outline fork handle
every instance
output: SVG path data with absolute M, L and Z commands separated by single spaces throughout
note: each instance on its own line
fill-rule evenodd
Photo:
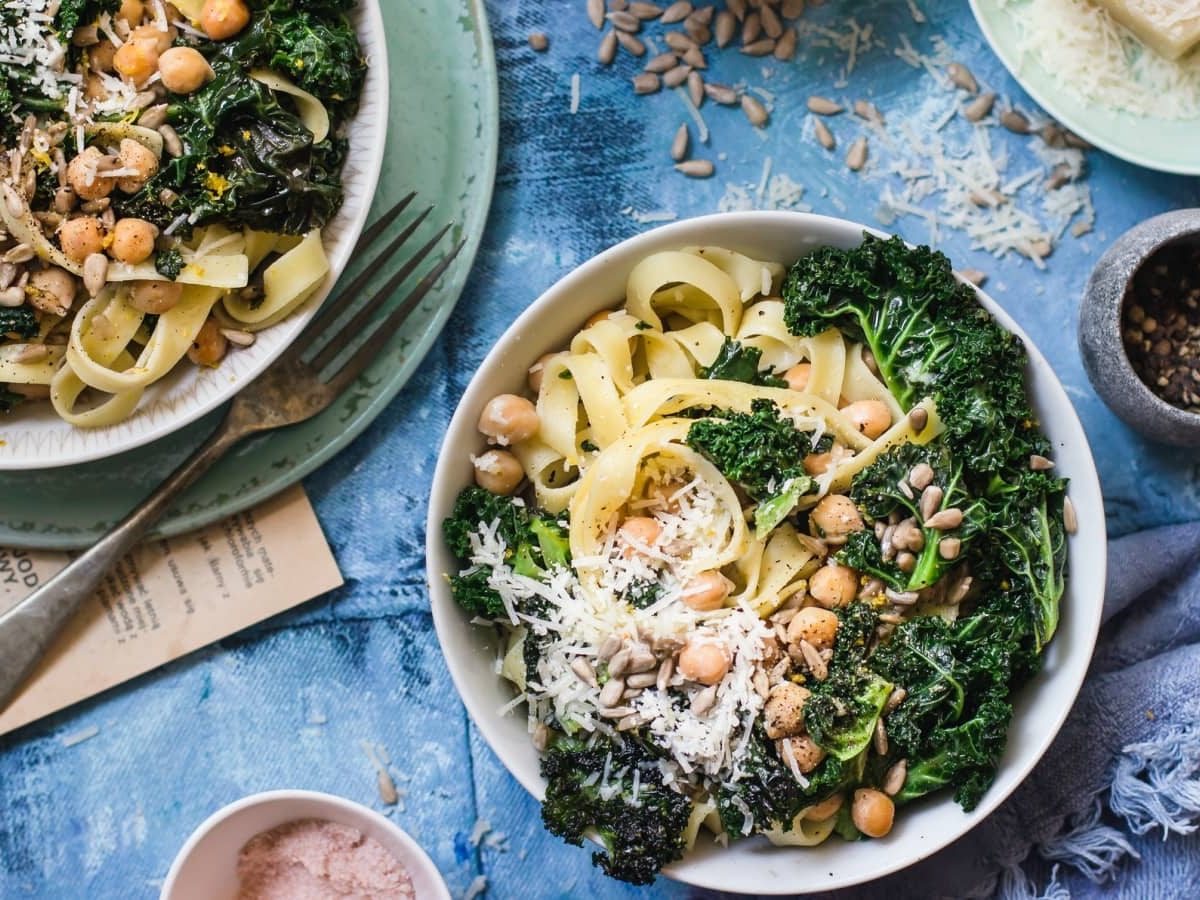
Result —
M 160 519 L 174 499 L 205 472 L 245 435 L 230 427 L 224 419 L 206 442 L 125 518 L 95 544 L 9 611 L 0 616 L 0 711 L 4 710 L 58 635 L 88 597 L 92 596 L 107 574 L 139 541 L 150 527 Z

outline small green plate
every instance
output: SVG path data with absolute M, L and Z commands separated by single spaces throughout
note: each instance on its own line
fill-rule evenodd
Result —
M 1200 176 L 1200 141 L 1196 140 L 1200 122 L 1194 119 L 1180 120 L 1138 116 L 1089 103 L 1064 87 L 1061 75 L 1048 71 L 1037 61 L 1022 52 L 1017 25 L 1012 15 L 999 0 L 970 0 L 977 21 L 992 48 L 1013 76 L 1039 105 L 1073 131 L 1100 149 L 1140 166 L 1162 171 Z
M 480 241 L 491 199 L 498 148 L 498 100 L 495 61 L 483 0 L 382 0 L 390 69 L 388 140 L 371 219 L 414 188 L 421 202 L 436 207 L 418 238 L 450 220 L 456 222 L 455 239 L 466 238 L 467 245 L 436 288 L 372 367 L 328 410 L 309 422 L 246 442 L 229 455 L 183 497 L 160 525 L 158 536 L 171 536 L 198 528 L 262 502 L 316 469 L 362 432 L 400 390 L 436 340 L 462 290 Z M 220 414 L 213 413 L 153 444 L 93 463 L 46 470 L 0 472 L 0 546 L 70 549 L 88 546 L 146 495 L 208 435 Z M 347 282 L 356 269 L 352 261 L 342 278 Z

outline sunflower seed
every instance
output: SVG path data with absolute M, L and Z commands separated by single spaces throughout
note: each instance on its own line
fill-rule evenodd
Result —
M 604 27 L 605 15 L 605 0 L 588 0 L 587 5 L 587 11 L 589 19 L 596 29 L 601 29 Z
M 710 177 L 714 174 L 715 168 L 713 164 L 710 160 L 700 159 L 695 159 L 682 162 L 676 164 L 675 169 L 688 177 L 699 178 L 705 178 Z
M 639 690 L 647 688 L 655 685 L 658 677 L 657 671 L 651 671 L 638 673 L 631 675 L 626 678 L 627 687 Z
M 770 37 L 776 40 L 780 38 L 783 32 L 783 25 L 777 13 L 771 6 L 764 4 L 760 11 L 761 24 L 764 32 Z
M 732 12 L 727 9 L 717 15 L 715 23 L 715 35 L 718 48 L 725 48 L 732 40 L 737 28 L 737 23 L 736 18 Z
M 671 24 L 682 21 L 693 12 L 692 4 L 686 0 L 680 0 L 673 3 L 665 9 L 661 16 L 661 21 L 665 24 Z
M 751 124 L 756 127 L 760 127 L 765 126 L 768 121 L 769 117 L 768 111 L 762 103 L 754 97 L 748 94 L 741 96 L 741 107 L 744 113 Z
M 602 38 L 597 50 L 597 58 L 600 63 L 604 65 L 610 65 L 613 61 L 615 57 L 618 45 L 618 40 L 615 31 L 609 31 Z
M 671 159 L 677 162 L 681 161 L 686 157 L 690 141 L 690 135 L 686 123 L 683 123 L 678 129 L 672 143 L 670 153 Z
M 543 52 L 547 50 L 549 44 L 547 36 L 541 32 L 534 32 L 529 34 L 528 41 L 530 48 L 537 52 Z
M 669 656 L 677 653 L 682 649 L 685 644 L 682 638 L 674 634 L 654 637 L 652 641 L 652 648 L 656 654 Z
M 25 296 L 24 289 L 19 286 L 13 286 L 0 291 L 0 307 L 11 308 L 23 305 L 25 301 Z
M 107 281 L 108 263 L 108 258 L 104 253 L 96 252 L 86 257 L 82 267 L 83 284 L 90 297 L 96 297 L 104 287 Z
M 911 552 L 906 550 L 898 553 L 896 559 L 896 565 L 904 573 L 910 573 L 916 568 L 916 556 Z
M 36 254 L 32 246 L 27 243 L 20 243 L 9 249 L 3 256 L 3 262 L 14 264 L 21 264 L 32 260 Z
M 924 431 L 928 423 L 928 413 L 923 407 L 916 407 L 909 412 L 908 416 L 909 422 L 914 431 L 919 433 Z
M 973 584 L 973 579 L 968 576 L 959 580 L 947 594 L 947 602 L 952 605 L 956 605 L 962 602 L 967 596 Z
M 635 33 L 639 31 L 641 27 L 641 22 L 637 17 L 626 11 L 610 11 L 606 17 L 613 27 L 620 30 Z
M 619 733 L 625 731 L 638 727 L 643 723 L 642 718 L 639 714 L 635 713 L 622 718 L 617 724 L 616 729 Z
M 874 532 L 877 540 L 882 540 L 882 538 L 887 526 L 883 520 L 877 520 L 874 524 Z
M 707 62 L 701 50 L 697 47 L 693 47 L 684 51 L 682 58 L 684 62 L 697 69 L 707 69 Z
M 814 128 L 814 133 L 819 143 L 824 149 L 832 151 L 836 146 L 836 140 L 822 119 L 817 118 L 813 120 Z
M 876 720 L 873 738 L 873 745 L 877 754 L 881 756 L 886 756 L 888 752 L 888 738 L 885 725 L 882 718 Z
M 163 139 L 164 146 L 170 156 L 177 158 L 183 155 L 184 149 L 182 141 L 178 134 L 172 126 L 164 124 L 157 129 Z
M 918 490 L 923 490 L 931 484 L 935 474 L 931 466 L 927 463 L 920 463 L 911 469 L 908 476 L 908 480 L 911 485 Z
M 629 12 L 640 20 L 652 20 L 660 17 L 663 13 L 663 9 L 656 4 L 647 2 L 632 2 L 629 7 Z
M 698 71 L 694 70 L 689 73 L 687 83 L 688 95 L 694 106 L 698 108 L 702 106 L 705 98 L 704 81 L 702 76 Z
M 754 57 L 762 57 L 770 55 L 774 52 L 776 44 L 775 39 L 765 38 L 743 45 L 740 49 L 740 53 Z
M 617 634 L 611 634 L 600 644 L 597 654 L 597 659 L 602 662 L 607 662 L 623 647 L 623 641 Z
M 590 663 L 584 657 L 575 657 L 571 663 L 571 670 L 578 676 L 580 680 L 592 687 L 597 687 L 598 685 L 596 674 Z
M 743 20 L 741 35 L 741 40 L 743 44 L 751 44 L 759 38 L 762 32 L 761 20 L 761 16 L 759 12 L 755 11 L 747 14 Z
M 925 545 L 925 536 L 923 531 L 916 525 L 915 520 L 910 517 L 896 526 L 896 531 L 893 537 L 893 544 L 901 549 L 919 552 L 923 550 Z
M 774 57 L 781 61 L 787 61 L 792 59 L 795 55 L 797 40 L 797 33 L 795 28 L 788 26 L 778 40 L 775 48 L 773 52 Z
M 1071 180 L 1072 176 L 1070 167 L 1065 164 L 1061 164 L 1053 168 L 1050 175 L 1044 184 L 1046 191 L 1052 191 L 1060 188 Z
M 1095 148 L 1087 141 L 1070 131 L 1065 131 L 1065 139 L 1067 146 L 1075 149 L 1088 150 Z
M 246 347 L 251 346 L 256 342 L 256 337 L 253 333 L 235 329 L 223 328 L 219 331 L 230 343 L 240 347 Z
M 633 707 L 625 706 L 603 708 L 598 710 L 598 714 L 603 718 L 610 719 L 622 719 L 635 713 L 636 711 Z
M 845 110 L 842 105 L 831 99 L 821 96 L 813 95 L 808 98 L 806 104 L 809 111 L 819 115 L 836 115 L 841 113 Z
M 944 493 L 943 489 L 938 486 L 933 484 L 929 484 L 923 489 L 919 506 L 922 518 L 928 524 L 928 520 L 937 513 L 943 499 Z
M 16 363 L 36 363 L 45 360 L 49 353 L 49 348 L 44 344 L 29 344 L 12 356 L 12 361 Z
M 901 759 L 888 769 L 884 779 L 883 786 L 884 792 L 890 796 L 894 796 L 900 792 L 906 782 L 907 776 L 907 763 L 905 759 Z
M 864 100 L 856 100 L 853 105 L 853 110 L 856 115 L 865 120 L 880 125 L 884 124 L 883 116 L 873 104 Z
M 986 274 L 979 270 L 973 269 L 963 269 L 958 274 L 967 282 L 977 287 L 981 286 L 987 279 Z
M 956 559 L 960 555 L 962 542 L 959 538 L 951 537 L 947 537 L 940 540 L 937 547 L 939 556 L 943 559 L 949 561 Z
M 957 62 L 953 62 L 947 66 L 947 74 L 952 82 L 955 86 L 964 90 L 971 94 L 976 94 L 979 88 L 976 79 L 967 67 Z
M 691 711 L 694 715 L 701 716 L 710 711 L 715 704 L 717 697 L 717 685 L 713 685 L 693 695 L 690 706 Z
M 540 752 L 544 752 L 549 743 L 550 733 L 550 729 L 543 722 L 538 722 L 533 731 L 531 738 L 534 748 Z
M 615 34 L 620 44 L 627 52 L 636 57 L 640 57 L 646 54 L 646 45 L 638 38 L 632 34 L 621 31 L 616 31 Z
M 1054 468 L 1054 462 L 1041 455 L 1035 454 L 1030 456 L 1029 463 L 1029 468 L 1034 471 L 1047 471 Z
M 885 597 L 894 604 L 902 606 L 911 606 L 917 603 L 919 596 L 917 592 L 909 591 L 896 591 L 889 587 L 884 590 Z
M 996 99 L 996 93 L 988 92 L 980 95 L 964 106 L 962 110 L 964 116 L 971 122 L 979 122 L 991 112 Z
M 621 676 L 627 671 L 629 664 L 631 652 L 628 647 L 623 647 L 612 656 L 608 663 L 608 673 L 615 678 Z
M 7 290 L 13 283 L 16 280 L 18 269 L 15 264 L 0 262 L 0 290 Z
M 894 558 L 896 550 L 893 540 L 896 528 L 896 524 L 890 524 L 885 527 L 883 535 L 881 539 L 881 554 L 884 561 L 890 561 Z
M 1078 529 L 1078 520 L 1076 511 L 1073 503 L 1069 497 L 1064 497 L 1063 508 L 1063 514 L 1064 528 L 1068 534 L 1073 535 L 1077 533 Z
M 716 11 L 714 5 L 696 7 L 692 14 L 688 18 L 700 24 L 708 25 L 712 23 Z
M 914 499 L 914 495 L 912 487 L 906 482 L 908 481 L 902 479 L 897 485 L 898 489 L 910 500 Z
M 7 210 L 12 216 L 19 217 L 23 215 L 25 211 L 25 204 L 19 193 L 13 188 L 4 184 L 3 189 L 5 203 Z
M 625 682 L 622 678 L 613 677 L 601 688 L 598 699 L 599 704 L 604 707 L 611 707 L 616 705 L 620 700 L 625 690 Z
M 689 17 L 684 24 L 684 28 L 687 33 L 699 47 L 709 43 L 712 39 L 712 32 L 709 26 L 701 23 Z
M 804 0 L 784 0 L 780 6 L 780 12 L 783 17 L 788 20 L 799 18 L 804 12 L 805 8 L 805 4 Z
M 847 167 L 853 171 L 859 171 L 865 166 L 868 154 L 868 145 L 866 137 L 859 137 L 851 146 L 848 152 L 845 162 Z
M 633 78 L 633 84 L 635 93 L 641 95 L 654 93 L 660 90 L 660 81 L 659 76 L 653 73 L 643 72 Z
M 799 644 L 804 660 L 816 681 L 824 681 L 828 676 L 828 667 L 824 660 L 814 646 L 806 640 L 802 639 Z
M 736 91 L 730 87 L 719 83 L 706 82 L 704 86 L 705 93 L 708 98 L 714 102 L 723 105 L 735 105 L 738 101 L 738 96 Z
M 644 68 L 645 71 L 657 74 L 662 74 L 675 67 L 678 63 L 678 59 L 677 54 L 670 52 L 665 52 L 652 57 L 646 64 Z
M 658 665 L 658 660 L 649 647 L 643 644 L 637 644 L 632 648 L 627 671 L 631 673 L 643 673 L 655 669 Z
M 1022 113 L 1014 109 L 1008 109 L 1001 114 L 1000 119 L 1001 125 L 1013 133 L 1022 135 L 1030 133 L 1030 123 L 1027 117 Z
M 757 694 L 764 700 L 768 697 L 770 690 L 769 679 L 766 672 L 761 669 L 756 669 L 752 678 L 752 684 Z
M 666 44 L 674 50 L 681 54 L 685 53 L 687 50 L 697 47 L 688 35 L 682 32 L 673 31 L 665 34 L 663 38 Z
M 657 673 L 655 685 L 659 691 L 665 691 L 669 685 L 675 669 L 675 663 L 673 658 L 667 658 L 660 666 Z
M 907 691 L 902 687 L 895 687 L 889 695 L 881 713 L 886 716 L 895 710 L 903 702 L 907 695 Z
M 944 531 L 956 528 L 962 524 L 963 516 L 962 510 L 954 506 L 941 510 L 933 515 L 925 518 L 925 527 Z

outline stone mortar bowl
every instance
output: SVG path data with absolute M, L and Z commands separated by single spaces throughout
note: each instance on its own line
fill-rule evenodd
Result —
M 1177 446 L 1200 447 L 1200 415 L 1183 410 L 1161 399 L 1143 382 L 1133 368 L 1125 352 L 1121 329 L 1124 296 L 1132 278 L 1146 260 L 1162 247 L 1179 239 L 1192 237 L 1200 241 L 1200 209 L 1184 209 L 1156 216 L 1138 225 L 1118 238 L 1102 257 L 1090 277 L 1082 298 L 1079 323 L 1079 344 L 1085 369 L 1094 388 L 1110 409 L 1128 425 L 1152 440 Z

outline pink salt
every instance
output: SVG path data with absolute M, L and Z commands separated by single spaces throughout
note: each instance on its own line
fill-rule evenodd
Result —
M 403 865 L 376 840 L 365 836 L 355 828 L 321 819 L 305 819 L 287 823 L 257 835 L 245 844 L 239 854 L 237 869 L 240 882 L 238 900 L 332 900 L 336 898 L 354 898 L 364 900 L 406 900 L 415 896 L 411 881 Z

